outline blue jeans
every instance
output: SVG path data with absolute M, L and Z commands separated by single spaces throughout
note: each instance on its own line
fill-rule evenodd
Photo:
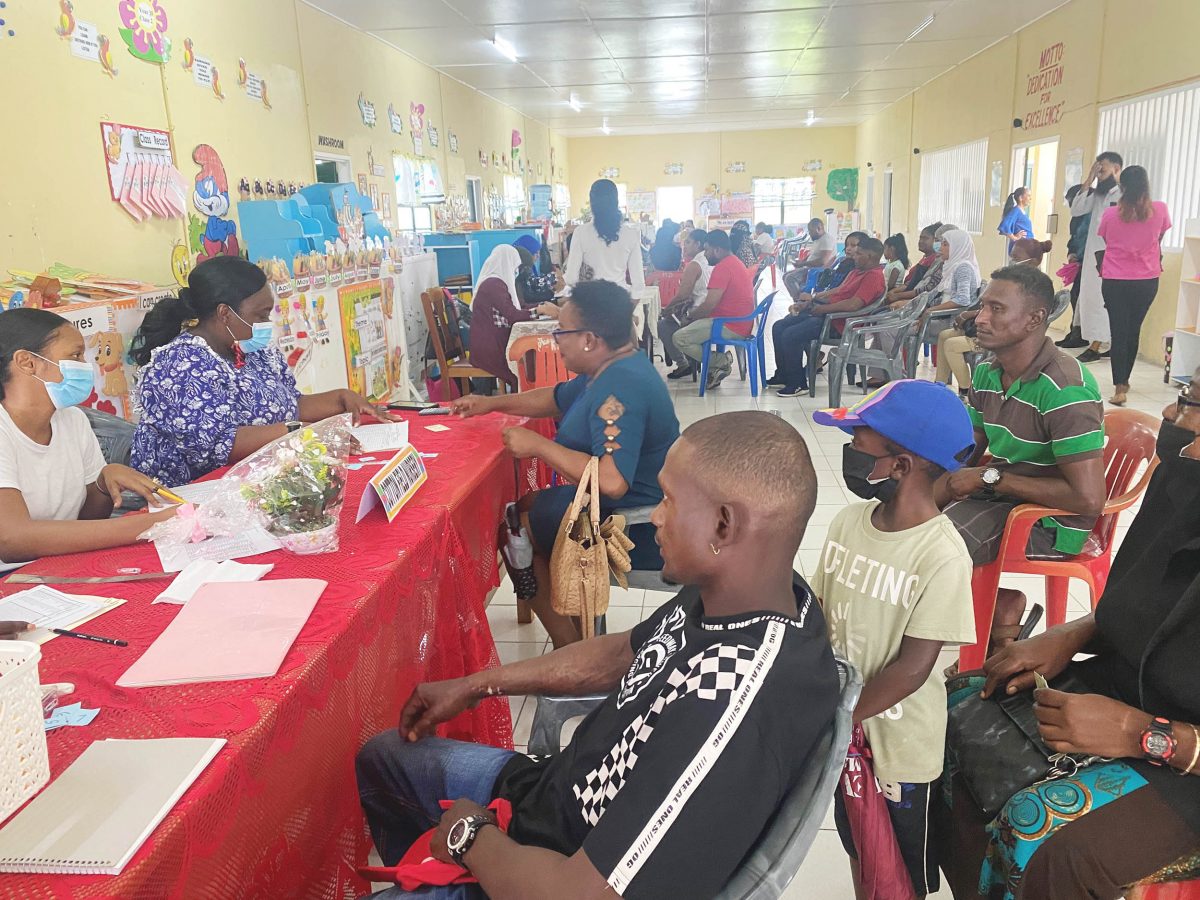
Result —
M 438 825 L 443 813 L 438 801 L 466 798 L 484 806 L 492 801 L 495 782 L 504 766 L 514 754 L 510 751 L 487 746 L 432 737 L 410 744 L 394 729 L 375 736 L 360 751 L 356 760 L 356 774 L 360 798 L 376 847 L 385 866 L 394 866 L 420 835 Z M 407 892 L 396 886 L 375 896 L 391 900 L 411 897 L 429 900 L 474 900 L 485 896 L 478 885 L 452 885 Z

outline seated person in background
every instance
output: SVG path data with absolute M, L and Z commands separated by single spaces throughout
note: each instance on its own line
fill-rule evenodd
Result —
M 140 366 L 134 395 L 140 417 L 133 440 L 131 461 L 135 468 L 169 486 L 186 484 L 218 468 L 239 461 L 306 422 L 314 422 L 343 412 L 392 420 L 394 416 L 351 391 L 343 389 L 302 396 L 281 353 L 273 347 L 273 330 L 270 319 L 275 301 L 262 269 L 244 259 L 222 255 L 199 264 L 188 276 L 189 286 L 180 290 L 178 298 L 161 299 L 147 315 L 133 340 L 129 357 Z
M 897 843 L 918 898 L 939 890 L 929 814 L 943 762 L 947 718 L 945 689 L 935 664 L 944 645 L 973 644 L 975 635 L 971 588 L 971 562 L 961 538 L 933 501 L 933 485 L 944 472 L 957 470 L 973 451 L 972 425 L 962 403 L 946 387 L 923 380 L 897 380 L 848 408 L 817 411 L 812 418 L 819 424 L 836 426 L 854 437 L 844 448 L 842 468 L 846 487 L 867 501 L 844 507 L 831 524 L 812 585 L 827 618 L 834 650 L 858 668 L 865 682 L 853 719 L 863 726 L 877 778 L 883 791 Z M 871 845 L 855 846 L 842 789 L 835 794 L 835 822 L 850 861 L 855 885 L 860 883 L 859 861 L 878 852 Z
M 744 220 L 737 220 L 730 231 L 731 252 L 748 268 L 752 270 L 756 268 L 756 259 L 755 250 L 751 236 L 749 223 Z
M 706 298 L 712 266 L 704 252 L 707 232 L 696 229 L 685 236 L 682 246 L 683 255 L 686 260 L 680 279 L 678 291 L 663 307 L 659 318 L 658 333 L 663 346 L 665 358 L 676 367 L 667 377 L 674 380 L 692 374 L 692 363 L 676 347 L 673 339 L 675 334 L 682 326 L 688 312 L 703 303 Z
M 916 289 L 939 257 L 934 247 L 935 234 L 941 223 L 927 226 L 919 233 L 918 248 L 922 256 L 909 270 L 902 283 L 889 289 L 887 299 L 889 307 L 898 309 L 898 304 L 906 302 L 916 296 Z
M 785 274 L 783 278 L 784 285 L 792 299 L 804 291 L 811 270 L 831 267 L 837 259 L 837 237 L 827 231 L 823 220 L 814 217 L 807 225 L 807 232 L 810 242 L 807 246 L 807 257 L 797 264 L 796 268 Z
M 516 280 L 521 260 L 517 248 L 505 243 L 495 247 L 481 268 L 471 308 L 472 322 L 469 340 L 470 360 L 472 364 L 489 372 L 514 390 L 519 386 L 517 376 L 509 367 L 507 356 L 507 344 L 514 323 L 533 319 L 534 311 L 521 309 L 517 304 L 519 294 Z M 537 312 L 556 317 L 559 309 L 552 303 L 545 303 L 538 307 Z
M 884 245 L 876 238 L 863 238 L 853 252 L 856 263 L 855 271 L 837 288 L 813 295 L 801 292 L 789 309 L 789 315 L 773 324 L 772 334 L 777 370 L 767 384 L 780 387 L 780 396 L 796 396 L 808 390 L 806 355 L 811 342 L 819 337 L 823 329 L 823 316 L 831 314 L 853 312 L 869 305 L 884 295 L 883 271 L 880 261 Z M 834 321 L 835 332 L 841 334 L 844 327 L 843 321 Z
M 889 292 L 904 283 L 905 276 L 909 268 L 909 260 L 907 244 L 903 234 L 898 233 L 884 240 L 884 277 L 886 288 Z
M 153 506 L 159 505 L 157 482 L 123 465 L 106 465 L 96 438 L 84 413 L 75 407 L 93 393 L 96 374 L 86 359 L 84 338 L 74 324 L 47 310 L 19 308 L 0 313 L 0 572 L 39 557 L 110 548 L 131 543 L 151 525 L 175 515 L 175 508 L 110 520 L 113 509 L 121 506 L 121 491 L 129 490 L 142 496 Z
M 773 252 L 776 242 L 770 226 L 760 221 L 755 227 L 755 232 L 753 240 L 756 260 L 761 260 L 764 256 L 768 256 Z
M 458 862 L 480 881 L 458 897 L 512 900 L 624 897 L 628 900 L 714 897 L 730 878 L 800 777 L 837 706 L 838 678 L 820 609 L 806 585 L 792 571 L 795 554 L 815 502 L 816 478 L 804 441 L 790 424 L 763 411 L 714 416 L 692 425 L 671 451 L 660 475 L 664 498 L 654 514 L 667 577 L 689 586 L 630 632 L 600 636 L 553 653 L 460 678 L 417 686 L 401 715 L 400 728 L 375 736 L 360 752 L 356 766 L 360 797 L 383 864 L 394 865 L 418 836 L 436 826 L 431 848 L 436 859 Z M 531 694 L 578 696 L 610 693 L 579 726 L 563 752 L 539 761 L 512 751 L 430 737 L 434 728 L 488 697 Z M 511 801 L 513 817 L 506 835 L 483 807 L 498 796 Z M 422 897 L 395 889 L 385 897 Z M 438 805 L 442 799 L 457 800 L 447 812 Z
M 971 384 L 970 370 L 965 357 L 966 353 L 978 351 L 978 345 L 974 336 L 974 322 L 979 310 L 977 306 L 963 311 L 956 318 L 952 328 L 942 330 L 939 334 L 937 345 L 938 349 L 936 380 L 950 385 L 952 377 L 958 381 L 960 395 L 965 396 Z M 1041 242 L 1026 238 L 1014 242 L 1010 255 L 1013 265 L 1028 265 L 1034 268 L 1039 268 L 1045 254 L 1050 252 L 1053 244 L 1049 241 Z
M 975 305 L 977 292 L 981 282 L 981 276 L 972 241 L 968 232 L 955 229 L 944 233 L 940 253 L 943 262 L 939 284 L 934 290 L 940 295 L 934 298 L 935 302 L 926 308 L 925 315 L 957 309 L 965 309 Z
M 493 397 L 467 396 L 454 401 L 451 408 L 464 418 L 495 411 L 522 416 L 560 419 L 553 441 L 521 426 L 504 431 L 504 443 L 517 459 L 539 457 L 568 483 L 524 495 L 520 510 L 527 515 L 539 591 L 530 603 L 558 648 L 581 638 L 576 622 L 555 612 L 551 605 L 549 563 L 562 518 L 574 499 L 577 483 L 591 457 L 598 457 L 602 516 L 627 508 L 652 506 L 663 498 L 657 478 L 667 452 L 679 435 L 678 423 L 666 386 L 647 357 L 631 344 L 632 309 L 626 289 L 609 281 L 581 282 L 559 312 L 560 329 L 553 334 L 566 365 L 578 377 L 555 387 Z M 657 569 L 660 562 L 650 526 L 637 524 L 631 528 L 634 568 Z
M 673 338 L 676 349 L 698 370 L 702 361 L 703 344 L 711 336 L 712 318 L 748 316 L 755 308 L 753 282 L 750 272 L 731 251 L 730 237 L 722 231 L 712 231 L 707 234 L 704 251 L 712 268 L 709 277 L 707 293 L 703 302 L 686 313 L 683 326 L 676 331 Z M 732 356 L 728 353 L 718 353 L 714 351 L 709 364 L 707 389 L 716 388 L 732 371 Z M 754 322 L 748 320 L 724 325 L 722 335 L 731 339 L 745 338 L 751 334 Z M 690 367 L 684 374 L 690 374 Z
M 1126 889 L 1200 849 L 1200 666 L 1196 652 L 1200 637 L 1200 371 L 1177 401 L 1165 409 L 1157 446 L 1159 461 L 1141 506 L 1114 559 L 1105 590 L 1094 612 L 1007 647 L 990 658 L 970 692 L 1013 694 L 1034 689 L 1034 672 L 1052 680 L 1061 673 L 1076 677 L 1085 693 L 1035 689 L 1035 710 L 1042 739 L 1052 751 L 1105 758 L 1072 776 L 1053 779 L 1017 793 L 991 823 L 979 812 L 958 775 L 951 772 L 952 808 L 939 804 L 945 820 L 938 825 L 942 866 L 956 897 L 985 896 L 1025 900 L 1066 900 L 1131 896 Z M 1078 653 L 1095 655 L 1074 663 Z
M 934 229 L 933 237 L 930 242 L 932 261 L 921 277 L 913 284 L 911 289 L 900 289 L 889 292 L 887 300 L 890 309 L 895 310 L 903 309 L 923 294 L 937 289 L 940 283 L 943 266 L 941 251 L 944 241 L 944 235 L 950 231 L 959 230 L 953 225 L 927 226 Z
M 523 247 L 516 247 L 520 262 L 516 277 L 516 299 L 522 310 L 545 303 L 553 303 L 554 295 L 566 285 L 559 273 L 539 274 L 532 255 Z
M 1095 377 L 1072 357 L 1057 349 L 1045 334 L 1054 301 L 1054 286 L 1045 273 L 1021 264 L 994 271 L 981 299 L 981 309 L 975 320 L 978 345 L 995 357 L 975 368 L 967 406 L 975 430 L 976 452 L 969 467 L 945 475 L 937 485 L 937 501 L 962 535 L 975 567 L 994 561 L 1009 513 L 1019 503 L 1034 503 L 1065 510 L 1073 515 L 1045 519 L 1032 528 L 1026 552 L 1029 559 L 1050 559 L 1079 554 L 1105 502 L 1103 409 Z M 1016 638 L 1025 609 L 1026 597 L 1017 590 L 999 589 L 991 634 L 992 646 L 1000 647 Z
M 679 271 L 682 261 L 680 245 L 674 241 L 680 230 L 679 225 L 666 218 L 657 232 L 654 243 L 649 252 L 650 262 L 655 270 L 667 272 Z

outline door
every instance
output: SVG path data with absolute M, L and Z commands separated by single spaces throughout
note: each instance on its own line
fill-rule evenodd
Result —
M 314 159 L 316 178 L 317 183 L 349 183 L 351 179 L 350 161 L 348 157 L 344 157 L 322 154 L 315 154 Z
M 1050 216 L 1054 214 L 1058 197 L 1057 184 L 1057 156 L 1059 139 L 1056 137 L 1042 141 L 1014 146 L 1011 191 L 1023 186 L 1029 188 L 1032 194 L 1032 199 L 1029 216 L 1034 228 L 1033 238 L 1040 240 L 1056 237 L 1049 230 Z M 1043 265 L 1048 266 L 1048 257 Z

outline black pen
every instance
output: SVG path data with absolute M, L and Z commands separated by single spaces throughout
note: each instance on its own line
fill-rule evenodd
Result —
M 64 629 L 52 628 L 51 631 L 57 635 L 70 637 L 92 641 L 110 645 L 123 647 L 128 646 L 126 641 L 98 636 Z

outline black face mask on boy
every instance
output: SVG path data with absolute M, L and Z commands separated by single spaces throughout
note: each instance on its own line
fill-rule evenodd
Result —
M 876 499 L 886 502 L 894 496 L 898 487 L 898 482 L 890 478 L 872 480 L 871 476 L 879 459 L 888 458 L 894 454 L 877 457 L 856 449 L 849 443 L 843 446 L 842 474 L 847 487 L 856 495 L 864 499 Z

